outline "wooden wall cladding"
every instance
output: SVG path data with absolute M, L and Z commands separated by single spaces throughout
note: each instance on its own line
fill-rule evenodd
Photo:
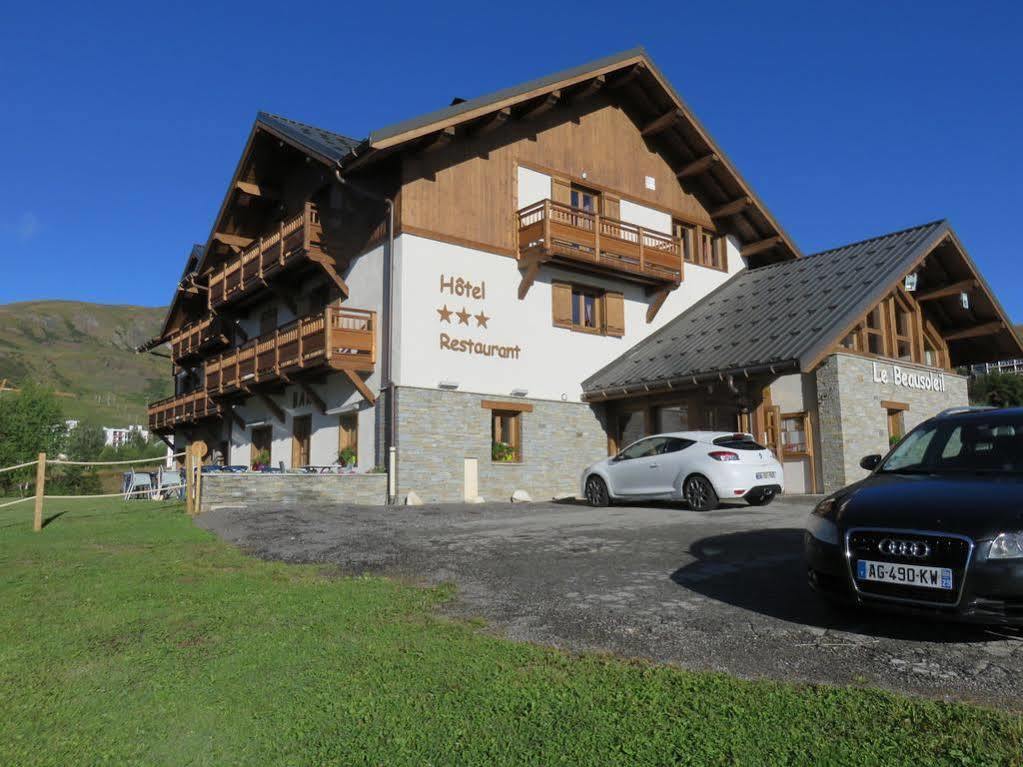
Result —
M 401 212 L 402 227 L 410 231 L 434 232 L 454 240 L 484 244 L 499 252 L 515 252 L 512 217 L 517 208 L 517 164 L 563 174 L 567 177 L 586 178 L 586 183 L 600 189 L 609 189 L 626 198 L 676 213 L 695 223 L 713 226 L 705 208 L 679 184 L 671 167 L 640 134 L 640 129 L 623 110 L 603 99 L 593 99 L 582 104 L 559 107 L 539 119 L 514 121 L 487 135 L 460 137 L 442 149 L 407 154 L 404 161 Z M 646 188 L 647 176 L 655 178 L 656 190 Z

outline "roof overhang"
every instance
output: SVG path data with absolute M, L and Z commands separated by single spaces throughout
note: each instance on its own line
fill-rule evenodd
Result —
M 339 162 L 344 173 L 352 173 L 399 151 L 422 149 L 456 137 L 461 131 L 474 132 L 488 129 L 496 120 L 527 119 L 563 101 L 570 101 L 604 89 L 620 94 L 650 145 L 669 160 L 680 181 L 702 201 L 720 228 L 736 236 L 742 244 L 743 255 L 764 263 L 801 257 L 799 249 L 642 48 L 635 48 L 603 59 L 473 99 L 374 131 L 365 143 Z

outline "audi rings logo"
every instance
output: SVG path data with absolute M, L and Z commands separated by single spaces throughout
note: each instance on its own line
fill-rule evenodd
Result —
M 920 559 L 928 557 L 931 552 L 930 546 L 926 543 L 921 541 L 911 541 L 886 538 L 881 541 L 878 546 L 880 552 L 887 555 L 909 557 Z

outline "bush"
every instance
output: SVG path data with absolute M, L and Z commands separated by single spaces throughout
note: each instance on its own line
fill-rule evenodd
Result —
M 969 396 L 971 403 L 981 405 L 990 405 L 998 407 L 1010 407 L 1023 405 L 1023 376 L 1009 373 L 993 372 L 977 376 L 969 382 Z

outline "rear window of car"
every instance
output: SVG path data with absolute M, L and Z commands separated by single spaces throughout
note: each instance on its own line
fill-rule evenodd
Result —
M 765 450 L 766 448 L 755 441 L 750 435 L 742 434 L 734 434 L 713 439 L 713 444 L 720 447 L 737 450 L 745 450 L 754 451 Z

